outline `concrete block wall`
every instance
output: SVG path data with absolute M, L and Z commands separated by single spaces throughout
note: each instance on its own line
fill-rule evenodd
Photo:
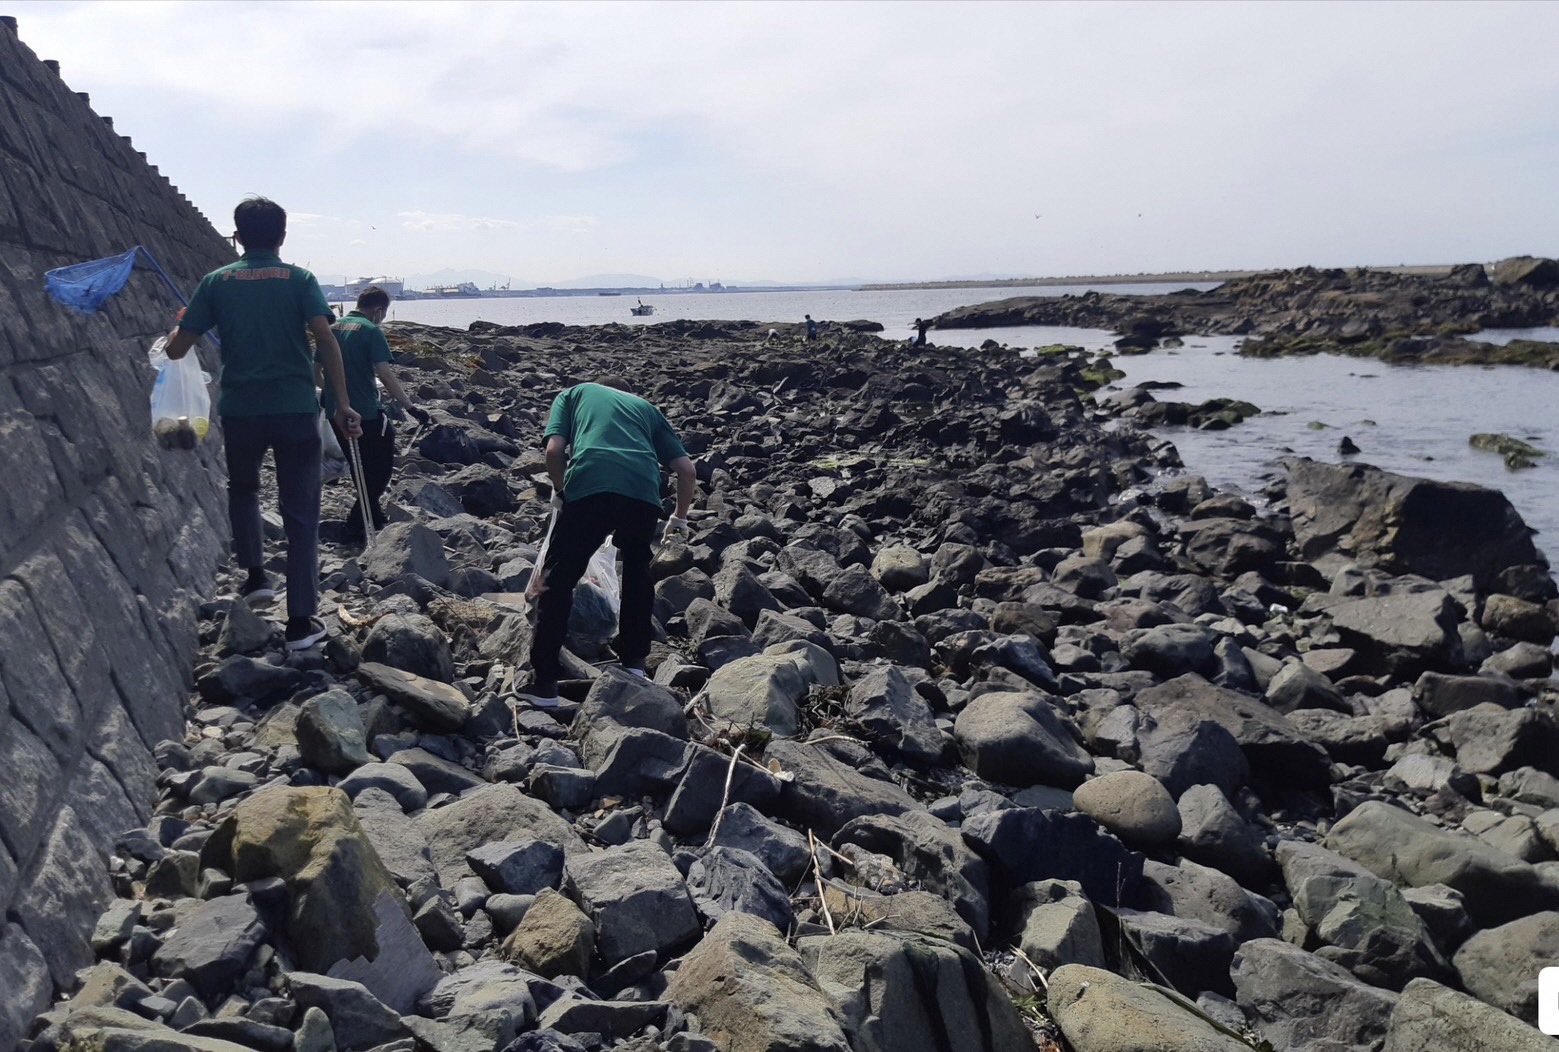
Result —
M 149 438 L 150 343 L 170 326 L 179 303 L 152 273 L 138 268 L 127 287 L 96 316 L 74 315 L 44 295 L 44 273 L 51 268 L 147 246 L 187 295 L 202 274 L 234 258 L 232 248 L 194 207 L 49 64 L 22 44 L 15 21 L 0 18 L 0 1050 L 12 1049 L 25 1025 L 92 957 L 88 936 L 110 893 L 104 857 L 119 833 L 145 823 L 155 797 L 153 748 L 160 740 L 182 737 L 195 632 L 194 606 L 207 591 L 228 536 L 218 442 L 196 452 L 162 451 Z

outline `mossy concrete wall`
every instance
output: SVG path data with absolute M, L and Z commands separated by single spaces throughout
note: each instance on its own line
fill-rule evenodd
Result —
M 182 735 L 195 628 L 194 605 L 208 588 L 227 535 L 219 449 L 215 441 L 196 453 L 161 451 L 149 439 L 147 348 L 171 324 L 178 302 L 150 271 L 137 270 L 126 289 L 95 316 L 74 315 L 44 295 L 45 270 L 146 245 L 186 293 L 204 272 L 232 259 L 232 250 L 206 219 L 48 64 L 22 44 L 14 21 L 0 22 L 0 913 L 0 1049 L 12 1048 L 26 1022 L 92 958 L 89 939 L 95 917 L 110 895 L 106 854 L 120 833 L 145 823 L 155 796 L 154 745 Z

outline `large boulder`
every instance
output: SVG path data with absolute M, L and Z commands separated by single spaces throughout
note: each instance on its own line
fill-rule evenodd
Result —
M 296 733 L 299 751 L 305 763 L 326 774 L 348 774 L 371 760 L 366 747 L 366 732 L 355 700 L 342 689 L 333 689 L 308 699 L 301 705 L 296 724 Z
M 1219 725 L 1235 739 L 1249 762 L 1249 770 L 1261 781 L 1287 782 L 1303 788 L 1324 788 L 1331 783 L 1331 763 L 1324 749 L 1307 740 L 1291 722 L 1264 703 L 1233 690 L 1214 685 L 1195 673 L 1188 673 L 1137 693 L 1133 703 L 1144 713 L 1160 721 L 1177 716 L 1189 724 L 1190 719 L 1211 721 Z M 1228 791 L 1233 791 L 1219 778 L 1204 778 Z
M 457 879 L 474 875 L 468 863 L 468 853 L 488 843 L 512 839 L 520 834 L 557 844 L 568 854 L 584 849 L 584 844 L 570 825 L 544 804 L 509 783 L 499 783 L 473 790 L 451 804 L 424 811 L 415 818 L 416 825 L 425 838 L 442 884 L 451 887 Z
M 1496 1049 L 1502 1052 L 1553 1052 L 1552 1038 L 1501 1010 L 1428 979 L 1416 979 L 1403 990 L 1393 1014 L 1382 1052 L 1485 1052 Z
M 447 587 L 450 580 L 450 568 L 440 536 L 423 524 L 412 522 L 398 522 L 390 524 L 376 533 L 374 543 L 370 548 L 364 572 L 370 580 L 383 584 L 390 584 L 410 573 L 438 587 Z
M 842 828 L 833 839 L 836 849 L 852 843 L 876 854 L 887 855 L 904 874 L 923 888 L 947 899 L 970 926 L 982 943 L 986 940 L 990 920 L 988 897 L 989 882 L 986 864 L 966 843 L 959 833 L 928 812 L 916 810 L 897 815 L 878 815 L 854 819 Z
M 1014 918 L 1018 946 L 1033 964 L 1049 973 L 1066 964 L 1080 964 L 1103 968 L 1106 962 L 1101 931 L 1093 905 L 1076 881 L 1044 880 L 1026 884 L 1015 893 L 1009 906 Z
M 667 689 L 615 666 L 609 666 L 593 683 L 574 720 L 572 731 L 575 737 L 583 737 L 591 725 L 608 720 L 625 727 L 640 727 L 654 730 L 685 740 L 688 736 L 688 724 L 681 702 Z
M 779 737 L 792 737 L 799 728 L 799 702 L 806 696 L 808 685 L 794 659 L 789 655 L 761 654 L 735 660 L 717 669 L 706 684 L 705 695 L 709 710 L 713 716 L 742 728 L 753 727 L 764 729 Z
M 1129 850 L 1087 816 L 1033 808 L 993 808 L 965 819 L 960 831 L 969 845 L 993 865 L 993 890 L 997 895 L 1035 881 L 1054 879 L 1079 882 L 1090 900 L 1136 908 L 1149 906 L 1148 889 L 1143 880 L 1144 857 Z
M 1298 1052 L 1368 1052 L 1378 1048 L 1388 1029 L 1398 997 L 1358 980 L 1342 967 L 1279 939 L 1265 938 L 1244 943 L 1235 954 L 1232 971 L 1238 1005 L 1254 1016 L 1264 1037 L 1275 1047 Z
M 471 702 L 454 686 L 380 663 L 366 662 L 358 667 L 357 674 L 364 683 L 387 696 L 406 713 L 419 728 L 437 733 L 447 733 L 462 730 L 471 714 Z
M 929 704 L 897 667 L 889 666 L 871 671 L 855 683 L 846 702 L 846 712 L 865 727 L 874 741 L 881 742 L 905 759 L 925 764 L 937 763 L 943 753 L 944 741 Z
M 1025 1047 L 1032 1041 L 1009 997 L 973 953 L 948 942 L 908 934 L 849 931 L 800 939 L 797 949 L 822 990 L 839 1004 L 853 1046 L 907 1052 L 942 1052 L 949 1049 L 971 1052 L 1007 1052 Z
M 1048 980 L 1047 1007 L 1074 1052 L 1248 1052 L 1251 1046 L 1187 1007 L 1181 999 L 1154 985 L 1129 981 L 1106 970 L 1073 963 L 1057 969 Z
M 226 870 L 237 884 L 277 876 L 289 887 L 286 931 L 298 962 L 305 970 L 323 973 L 338 961 L 359 957 L 374 958 L 378 953 L 376 902 L 382 895 L 402 904 L 398 888 L 365 834 L 346 794 L 335 788 L 267 788 L 239 803 L 202 848 L 201 865 Z
M 1505 496 L 1499 491 L 1467 483 L 1442 482 L 1393 474 L 1362 464 L 1326 464 L 1303 458 L 1284 459 L 1288 475 L 1287 493 L 1295 537 L 1303 556 L 1311 560 L 1334 551 L 1356 559 L 1368 557 L 1383 569 L 1396 574 L 1412 573 L 1438 581 L 1472 573 L 1480 590 L 1491 590 L 1499 573 L 1508 567 L 1541 562 L 1529 529 Z
M 1070 787 L 1078 785 L 1093 769 L 1093 761 L 1046 698 L 1037 694 L 1011 693 L 989 693 L 980 696 L 966 706 L 955 721 L 955 735 L 966 764 L 980 776 L 1004 784 L 1020 786 L 1043 784 Z
M 442 631 L 425 615 L 392 612 L 379 619 L 372 627 L 363 645 L 362 660 L 379 663 L 447 684 L 454 680 L 454 664 L 449 644 Z
M 169 979 L 185 979 L 208 1000 L 221 1000 L 247 968 L 251 956 L 265 935 L 265 927 L 248 895 L 231 895 L 210 900 L 195 907 L 169 935 L 152 957 L 151 968 L 156 975 Z
M 682 877 L 665 851 L 650 841 L 635 841 L 605 851 L 573 854 L 566 864 L 566 881 L 572 895 L 595 926 L 597 954 L 608 967 L 648 950 L 663 956 L 696 941 L 701 929 L 694 905 Z
M 526 911 L 520 923 L 504 942 L 502 948 L 503 955 L 514 960 L 535 973 L 549 979 L 561 975 L 588 976 L 595 938 L 595 928 L 589 918 L 566 896 L 546 887 L 537 895 L 534 902 Z
M 1454 963 L 1466 989 L 1481 1000 L 1532 1024 L 1538 1021 L 1538 972 L 1559 962 L 1559 912 L 1544 911 L 1472 935 L 1455 954 Z
M 799 955 L 770 923 L 749 914 L 732 912 L 725 915 L 674 972 L 664 995 L 682 1009 L 699 1017 L 702 1031 L 728 1052 L 851 1052 L 838 1007 L 821 991 Z
M 1419 887 L 1444 883 L 1462 893 L 1469 915 L 1483 925 L 1498 924 L 1541 909 L 1559 906 L 1559 892 L 1546 883 L 1531 865 L 1496 850 L 1473 837 L 1448 831 L 1387 803 L 1369 800 L 1356 808 L 1334 826 L 1325 839 L 1325 846 L 1363 865 L 1372 872 L 1399 885 Z
M 1434 588 L 1426 591 L 1397 593 L 1356 599 L 1331 607 L 1326 611 L 1343 642 L 1356 651 L 1359 668 L 1371 673 L 1410 678 L 1426 670 L 1454 671 L 1462 666 L 1464 658 L 1458 627 L 1460 619 L 1456 603 L 1447 593 Z
M 1074 802 L 1077 808 L 1129 844 L 1141 848 L 1157 847 L 1175 840 L 1181 832 L 1181 818 L 1174 799 L 1157 779 L 1138 771 L 1116 771 L 1100 775 L 1085 782 L 1074 791 Z
M 781 739 L 770 743 L 764 755 L 771 768 L 777 763 L 783 782 L 775 813 L 803 827 L 815 830 L 819 836 L 830 837 L 851 819 L 871 815 L 895 815 L 921 809 L 921 805 L 898 784 L 863 773 L 854 766 L 845 763 L 821 746 Z

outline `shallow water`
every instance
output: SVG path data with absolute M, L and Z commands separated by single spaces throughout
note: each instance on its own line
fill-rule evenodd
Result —
M 1225 432 L 1204 432 L 1182 427 L 1158 429 L 1176 445 L 1187 467 L 1217 485 L 1233 486 L 1253 493 L 1279 474 L 1278 457 L 1294 453 L 1332 462 L 1348 460 L 1368 463 L 1395 472 L 1444 480 L 1472 482 L 1502 490 L 1539 535 L 1536 542 L 1553 558 L 1559 559 L 1559 464 L 1559 430 L 1553 415 L 1559 400 L 1559 374 L 1520 366 L 1398 365 L 1333 355 L 1251 360 L 1237 356 L 1238 337 L 1190 337 L 1183 348 L 1114 360 L 1128 377 L 1114 386 L 1122 388 L 1150 380 L 1183 383 L 1183 389 L 1158 393 L 1161 399 L 1194 402 L 1216 397 L 1240 398 L 1258 405 L 1264 412 Z M 1467 439 L 1477 432 L 1500 432 L 1522 439 L 1549 453 L 1534 469 L 1509 471 L 1499 456 L 1472 448 Z M 1336 448 L 1345 434 L 1362 450 L 1352 458 L 1339 457 Z

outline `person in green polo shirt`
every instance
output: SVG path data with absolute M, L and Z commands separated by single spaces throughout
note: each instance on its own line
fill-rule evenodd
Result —
M 392 477 L 395 448 L 395 429 L 380 403 L 376 379 L 405 411 L 423 424 L 429 420 L 426 412 L 414 405 L 391 368 L 392 354 L 381 326 L 392 298 L 379 286 L 369 286 L 361 291 L 354 308 L 332 327 L 341 352 L 350 402 L 362 417 L 362 435 L 359 441 L 359 458 L 370 505 L 369 510 L 374 530 L 382 529 L 387 519 L 380 503 Z M 355 502 L 340 532 L 343 544 L 361 543 L 366 540 L 361 504 Z M 326 384 L 322 400 L 326 413 L 334 414 L 336 399 Z M 345 449 L 347 438 L 337 427 L 335 436 Z
M 254 196 L 235 208 L 235 238 L 245 248 L 242 258 L 203 277 L 165 348 L 170 360 L 184 357 L 202 334 L 215 326 L 221 343 L 222 362 L 218 411 L 224 435 L 228 477 L 228 499 L 235 554 L 247 576 L 239 597 L 253 606 L 274 601 L 275 594 L 265 570 L 259 494 L 261 465 L 268 449 L 274 454 L 279 506 L 287 541 L 287 601 L 286 644 L 289 650 L 309 649 L 325 637 L 325 627 L 317 617 L 321 439 L 316 418 L 319 408 L 309 333 L 319 347 L 322 366 L 337 399 L 333 421 L 347 437 L 361 434 L 360 416 L 351 406 L 339 348 L 329 325 L 333 317 L 315 277 L 308 270 L 282 261 L 277 254 L 286 234 L 286 214 L 279 204 Z
M 617 653 L 624 667 L 642 676 L 650 647 L 654 595 L 650 569 L 655 528 L 661 514 L 662 467 L 669 467 L 677 477 L 675 512 L 665 533 L 684 532 L 696 488 L 696 471 L 678 436 L 657 408 L 623 389 L 616 378 L 569 387 L 555 398 L 544 434 L 546 467 L 553 486 L 554 525 L 541 573 L 538 621 L 531 652 L 534 680 L 529 693 L 534 704 L 543 707 L 557 706 L 561 650 L 566 637 L 574 590 L 595 552 L 611 534 L 623 562 Z

